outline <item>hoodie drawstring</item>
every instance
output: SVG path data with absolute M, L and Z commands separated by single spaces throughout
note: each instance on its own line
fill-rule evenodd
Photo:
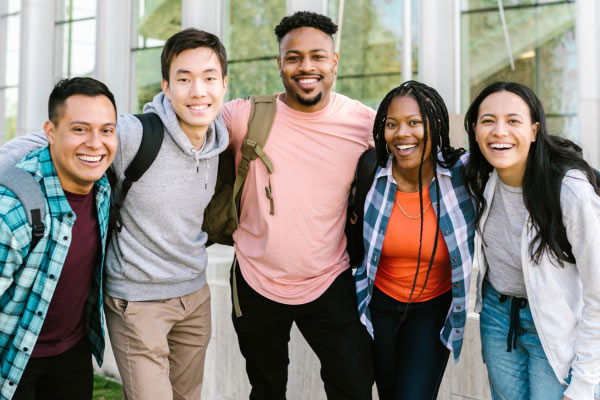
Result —
M 196 151 L 192 146 L 191 150 L 196 162 L 196 172 L 199 173 L 200 166 L 200 162 L 199 155 L 200 151 Z M 209 177 L 209 168 L 208 159 L 206 159 L 205 161 L 204 159 L 205 171 L 205 190 L 208 188 L 207 184 Z

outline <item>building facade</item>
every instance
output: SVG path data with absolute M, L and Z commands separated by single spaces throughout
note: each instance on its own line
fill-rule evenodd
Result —
M 56 79 L 62 76 L 92 76 L 105 82 L 115 94 L 119 112 L 136 112 L 160 90 L 160 52 L 166 38 L 184 27 L 195 27 L 215 33 L 223 39 L 229 55 L 229 98 L 244 97 L 250 94 L 283 91 L 276 64 L 277 44 L 273 29 L 282 17 L 298 10 L 310 10 L 329 15 L 341 27 L 334 40 L 341 57 L 335 90 L 375 107 L 389 89 L 408 79 L 416 79 L 438 88 L 453 115 L 464 113 L 472 98 L 487 84 L 497 80 L 512 80 L 526 84 L 538 94 L 545 107 L 551 132 L 573 139 L 581 144 L 589 161 L 597 167 L 600 163 L 600 141 L 597 134 L 600 127 L 600 24 L 600 2 L 590 0 L 251 0 L 0 0 L 0 142 L 39 129 L 46 118 L 46 99 Z

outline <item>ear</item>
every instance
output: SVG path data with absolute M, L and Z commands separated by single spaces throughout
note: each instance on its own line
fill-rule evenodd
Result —
M 52 145 L 54 144 L 55 134 L 55 128 L 53 122 L 49 120 L 44 123 L 43 127 L 44 133 L 45 131 L 45 136 L 49 144 Z
M 532 125 L 532 142 L 535 142 L 537 138 L 537 134 L 539 130 L 540 124 L 541 123 L 537 122 L 536 123 Z
M 335 51 L 333 58 L 334 70 L 334 74 L 337 74 L 338 63 L 339 59 L 339 54 L 336 52 Z
M 170 95 L 169 82 L 164 79 L 162 79 L 161 84 L 161 88 L 166 97 L 170 100 Z
M 224 76 L 223 79 L 223 84 L 225 89 L 227 89 L 228 83 L 228 81 L 227 76 Z

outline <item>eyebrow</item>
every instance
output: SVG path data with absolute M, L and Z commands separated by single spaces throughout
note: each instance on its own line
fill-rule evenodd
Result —
M 494 117 L 495 119 L 496 115 L 489 113 L 484 113 L 486 114 L 482 114 L 478 119 L 480 119 L 486 116 L 493 117 Z M 524 117 L 521 114 L 517 113 L 511 113 L 506 116 L 516 116 L 522 118 Z
M 175 75 L 184 74 L 191 74 L 192 72 L 186 69 L 178 69 L 175 71 Z M 208 68 L 202 71 L 202 73 L 207 73 L 218 72 L 216 68 L 211 68 Z
M 69 125 L 82 125 L 91 126 L 91 124 L 89 122 L 76 120 L 74 121 L 69 122 Z M 102 124 L 102 126 L 116 126 L 116 123 L 110 122 Z
M 320 52 L 327 52 L 327 50 L 325 49 L 320 48 L 316 49 L 312 49 L 308 51 L 309 53 Z M 298 50 L 296 50 L 292 49 L 285 52 L 286 55 L 290 53 L 294 53 L 298 54 L 302 53 Z

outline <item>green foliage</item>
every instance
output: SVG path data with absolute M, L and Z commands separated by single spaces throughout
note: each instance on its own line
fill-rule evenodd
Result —
M 121 400 L 123 396 L 122 387 L 119 383 L 109 380 L 97 375 L 94 375 L 94 381 L 93 400 Z

